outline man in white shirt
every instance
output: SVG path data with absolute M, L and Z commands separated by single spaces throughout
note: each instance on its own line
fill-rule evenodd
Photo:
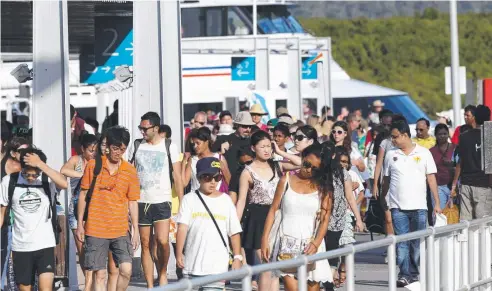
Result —
M 242 265 L 243 258 L 241 252 L 240 234 L 242 231 L 235 207 L 229 196 L 217 190 L 217 184 L 221 181 L 220 162 L 216 157 L 201 158 L 197 164 L 197 174 L 200 184 L 199 190 L 186 194 L 181 203 L 177 220 L 178 224 L 177 245 L 177 263 L 179 267 L 184 268 L 183 272 L 186 277 L 191 278 L 223 273 L 228 271 L 229 253 L 229 248 L 232 248 L 233 258 L 232 269 L 239 269 Z M 200 290 L 224 290 L 224 282 L 218 282 L 213 284 L 201 287 Z M 230 237 L 231 246 L 228 245 Z
M 54 277 L 55 265 L 54 249 L 56 245 L 56 234 L 58 225 L 54 224 L 56 216 L 56 203 L 55 199 L 57 192 L 56 188 L 66 189 L 68 185 L 66 178 L 58 172 L 50 168 L 46 163 L 46 155 L 40 150 L 31 147 L 20 151 L 21 172 L 12 174 L 4 177 L 1 183 L 0 207 L 0 225 L 3 224 L 6 211 L 12 210 L 14 218 L 12 226 L 12 257 L 16 283 L 20 291 L 29 291 L 35 282 L 35 274 L 39 274 L 39 290 L 52 290 Z
M 389 190 L 389 203 L 395 234 L 399 235 L 425 229 L 427 225 L 427 203 L 426 196 L 428 183 L 436 203 L 434 211 L 440 213 L 438 190 L 435 174 L 437 170 L 433 157 L 429 150 L 412 142 L 409 125 L 404 121 L 400 120 L 392 123 L 391 128 L 391 138 L 395 147 L 387 152 L 384 163 L 383 196 L 387 196 Z M 397 263 L 400 269 L 399 278 L 397 282 L 398 287 L 404 287 L 414 280 L 418 280 L 419 256 L 419 239 L 407 242 L 397 243 Z
M 179 159 L 179 151 L 177 146 L 159 135 L 159 131 L 161 119 L 156 112 L 148 112 L 142 116 L 139 128 L 144 140 L 138 147 L 132 150 L 137 152 L 129 155 L 135 157 L 135 165 L 139 177 L 141 189 L 139 204 L 139 226 L 142 250 L 142 265 L 148 289 L 154 288 L 154 263 L 151 254 L 150 243 L 153 230 L 158 246 L 157 253 L 162 255 L 154 258 L 157 262 L 160 286 L 167 284 L 167 260 L 169 256 L 169 234 L 171 213 L 172 187 L 174 186 L 180 200 L 183 196 L 184 189 L 181 177 L 181 163 Z

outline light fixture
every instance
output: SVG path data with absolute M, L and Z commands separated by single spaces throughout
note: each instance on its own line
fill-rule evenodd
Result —
M 279 87 L 281 87 L 283 89 L 287 88 L 287 84 L 286 84 L 283 82 L 282 81 L 279 85 Z
M 123 83 L 131 79 L 133 79 L 133 73 L 130 69 L 128 65 L 122 65 L 115 69 L 113 73 L 114 73 L 116 79 Z
M 33 70 L 29 68 L 27 64 L 20 64 L 13 70 L 12 70 L 10 74 L 20 83 L 24 83 L 28 81 L 33 79 Z

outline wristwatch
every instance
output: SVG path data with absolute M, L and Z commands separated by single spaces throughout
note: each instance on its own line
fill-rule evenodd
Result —
M 235 260 L 240 260 L 238 261 L 243 262 L 243 256 L 241 255 L 236 255 L 232 258 Z

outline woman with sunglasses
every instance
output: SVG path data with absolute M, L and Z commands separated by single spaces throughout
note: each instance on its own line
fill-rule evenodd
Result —
M 210 129 L 206 127 L 202 127 L 194 130 L 190 134 L 190 136 L 195 155 L 190 155 L 189 153 L 185 153 L 185 157 L 182 162 L 182 169 L 183 185 L 187 185 L 191 182 L 191 192 L 197 190 L 200 186 L 197 176 L 196 166 L 198 161 L 203 158 L 210 157 L 214 157 L 220 160 L 221 166 L 221 170 L 224 176 L 224 180 L 217 184 L 217 191 L 221 188 L 221 183 L 230 183 L 231 175 L 225 158 L 218 153 L 212 153 L 211 149 L 212 145 L 212 135 Z
M 1 170 L 0 174 L 1 179 L 8 175 L 21 171 L 20 154 L 20 150 L 30 147 L 28 140 L 22 137 L 13 137 L 5 146 L 3 154 L 2 152 L 1 165 Z M 1 261 L 2 271 L 7 259 L 8 253 L 7 251 L 9 242 L 8 237 L 10 221 L 10 213 L 6 212 L 3 225 L 1 227 Z M 11 273 L 9 268 L 8 276 L 10 285 L 15 289 L 16 289 L 14 278 L 13 268 Z M 11 257 L 9 260 L 9 267 L 12 263 Z
M 366 168 L 362 155 L 358 149 L 358 145 L 352 145 L 351 135 L 348 129 L 348 124 L 343 121 L 337 121 L 333 126 L 332 133 L 330 137 L 330 140 L 335 143 L 335 146 L 343 146 L 350 155 L 352 161 L 353 171 L 357 170 L 361 174 L 365 172 Z
M 241 175 L 239 186 L 239 195 L 236 207 L 238 216 L 241 220 L 243 228 L 242 241 L 242 245 L 246 252 L 254 250 L 258 259 L 261 259 L 261 239 L 266 218 L 281 174 L 280 166 L 272 160 L 272 141 L 268 133 L 263 131 L 259 131 L 251 136 L 251 145 L 252 149 L 255 154 L 255 159 L 250 165 L 246 165 L 244 170 Z M 265 272 L 260 275 L 260 282 L 259 290 L 277 290 L 279 286 L 272 286 L 271 276 L 269 272 Z
M 352 193 L 355 186 L 352 181 L 347 171 L 341 167 L 339 162 L 337 161 L 332 163 L 333 183 L 334 187 L 333 196 L 333 205 L 327 232 L 325 238 L 326 250 L 329 251 L 338 249 L 340 245 L 340 238 L 345 227 L 347 206 L 351 209 L 355 216 L 356 220 L 355 231 L 361 231 L 364 229 L 364 225 L 354 197 Z M 328 259 L 333 272 L 334 278 L 339 279 L 338 272 L 339 258 Z M 335 154 L 336 150 L 335 144 L 331 142 L 328 142 L 322 145 L 330 150 L 329 152 L 333 153 L 332 159 L 336 158 Z M 330 283 L 325 284 L 325 289 L 331 290 L 334 286 Z
M 302 167 L 297 174 L 283 176 L 277 186 L 273 202 L 268 213 L 262 238 L 262 259 L 267 262 L 271 260 L 275 261 L 288 259 L 303 255 L 311 255 L 326 252 L 324 238 L 328 227 L 333 200 L 333 176 L 331 162 L 333 152 L 319 144 L 314 144 L 304 149 L 302 153 Z M 321 260 L 308 267 L 308 290 L 313 291 L 320 290 L 320 283 L 333 281 L 329 265 L 326 260 Z M 278 257 L 270 258 L 273 251 L 269 249 L 269 237 L 275 218 L 275 212 L 280 209 L 282 213 L 282 221 L 279 228 L 278 236 L 280 240 Z M 279 275 L 283 277 L 284 285 L 286 290 L 297 290 L 298 284 L 296 273 L 289 270 L 282 270 Z

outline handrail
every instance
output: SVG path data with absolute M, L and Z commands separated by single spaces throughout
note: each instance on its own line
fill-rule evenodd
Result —
M 184 279 L 176 283 L 151 289 L 157 291 L 168 291 L 191 290 L 191 288 L 201 286 L 219 281 L 228 280 L 243 279 L 243 287 L 250 286 L 251 280 L 251 276 L 264 272 L 275 271 L 287 268 L 297 267 L 299 271 L 298 275 L 306 275 L 306 264 L 318 261 L 346 256 L 348 260 L 353 260 L 354 254 L 373 249 L 384 247 L 388 247 L 388 256 L 392 256 L 395 261 L 394 247 L 396 243 L 419 239 L 424 242 L 430 238 L 432 242 L 437 239 L 448 234 L 453 234 L 458 231 L 463 231 L 472 228 L 474 229 L 488 224 L 492 224 L 492 217 L 485 217 L 469 221 L 463 221 L 459 223 L 435 228 L 430 226 L 427 229 L 396 236 L 392 235 L 380 240 L 345 246 L 339 249 L 307 256 L 301 256 L 294 259 L 284 261 L 280 261 L 252 266 L 244 266 L 240 269 L 220 274 L 190 279 Z M 463 284 L 459 290 L 470 290 L 476 287 L 492 283 L 492 277 L 489 277 L 470 284 Z M 396 290 L 395 281 L 389 283 L 390 290 Z M 390 271 L 390 277 L 394 277 L 394 273 Z M 299 288 L 300 291 L 305 290 L 305 288 Z M 352 284 L 354 281 L 350 277 Z M 435 248 L 432 245 L 431 249 Z M 434 251 L 431 250 L 432 255 Z

